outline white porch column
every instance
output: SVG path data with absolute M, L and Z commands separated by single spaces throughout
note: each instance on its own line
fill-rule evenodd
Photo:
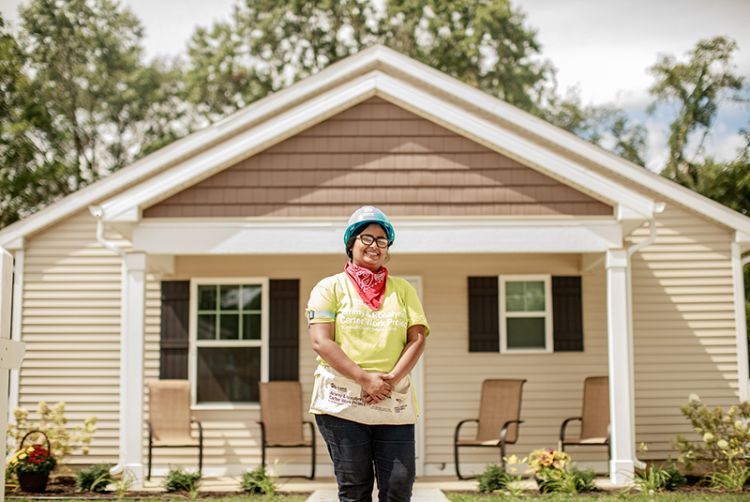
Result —
M 617 485 L 624 485 L 632 482 L 634 475 L 634 429 L 632 407 L 632 388 L 631 345 L 628 338 L 628 297 L 627 276 L 629 272 L 627 252 L 619 249 L 606 251 L 607 286 L 607 308 L 610 418 L 611 429 L 610 436 L 611 445 L 610 480 Z
M 127 253 L 123 262 L 121 357 L 120 386 L 120 460 L 119 464 L 134 481 L 134 488 L 142 487 L 144 478 L 143 453 L 144 363 L 145 281 L 146 269 L 146 255 L 142 253 Z

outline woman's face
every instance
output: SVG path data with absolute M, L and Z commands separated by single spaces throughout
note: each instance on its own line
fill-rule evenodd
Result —
M 384 229 L 378 224 L 370 224 L 358 235 L 354 242 L 352 249 L 352 260 L 354 264 L 368 269 L 372 271 L 377 271 L 386 261 L 388 247 L 379 248 L 376 241 L 367 246 L 363 243 L 361 237 L 364 235 L 368 235 L 378 239 L 387 239 L 387 235 Z

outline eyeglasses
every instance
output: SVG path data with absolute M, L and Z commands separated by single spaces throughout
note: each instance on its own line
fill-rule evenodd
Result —
M 368 246 L 373 245 L 371 244 L 376 243 L 377 247 L 382 248 L 386 248 L 389 243 L 388 239 L 385 237 L 376 237 L 372 235 L 368 234 L 360 234 L 357 238 L 361 241 L 363 245 Z

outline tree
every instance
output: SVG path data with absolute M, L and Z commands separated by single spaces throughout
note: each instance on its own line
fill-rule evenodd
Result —
M 34 0 L 20 8 L 21 27 L 15 37 L 3 27 L 0 43 L 3 58 L 0 73 L 3 88 L 2 113 L 3 124 L 0 130 L 0 206 L 3 210 L 0 225 L 6 225 L 128 164 L 144 153 L 185 133 L 176 120 L 185 109 L 173 100 L 179 98 L 179 68 L 163 62 L 144 64 L 141 44 L 142 29 L 137 17 L 113 0 Z
M 656 101 L 650 109 L 661 103 L 676 103 L 678 111 L 670 126 L 669 145 L 669 158 L 663 172 L 665 176 L 690 188 L 694 188 L 700 185 L 701 165 L 699 157 L 703 155 L 703 143 L 716 116 L 720 103 L 726 99 L 741 99 L 740 92 L 744 79 L 737 74 L 731 59 L 737 48 L 736 42 L 723 36 L 711 39 L 699 41 L 693 50 L 688 53 L 689 58 L 687 62 L 678 62 L 672 55 L 661 55 L 655 64 L 649 70 L 656 79 L 650 90 Z M 694 159 L 690 158 L 687 150 L 691 134 L 695 132 L 700 133 L 701 137 Z
M 543 85 L 551 70 L 551 65 L 541 59 L 539 45 L 534 31 L 524 26 L 524 16 L 507 1 L 469 0 L 439 1 L 393 0 L 385 3 L 384 9 L 377 10 L 369 0 L 320 0 L 313 2 L 265 0 L 247 0 L 237 4 L 229 21 L 217 23 L 211 28 L 197 30 L 188 46 L 189 64 L 187 76 L 188 99 L 197 105 L 208 120 L 213 120 L 283 87 L 317 72 L 335 62 L 374 44 L 384 44 L 524 109 L 536 112 Z
M 644 126 L 633 122 L 624 111 L 612 105 L 586 106 L 582 104 L 577 89 L 569 90 L 565 96 L 558 94 L 554 83 L 544 95 L 545 99 L 541 108 L 541 117 L 551 123 L 567 130 L 584 139 L 613 152 L 617 155 L 641 166 L 645 166 L 646 142 L 646 130 Z
M 34 99 L 31 80 L 24 74 L 23 69 L 26 63 L 26 56 L 14 37 L 7 31 L 4 21 L 0 16 L 0 195 L 0 228 L 41 207 L 67 189 L 64 182 L 64 166 L 55 160 L 55 155 L 45 150 L 40 141 L 51 128 L 54 121 L 48 110 Z

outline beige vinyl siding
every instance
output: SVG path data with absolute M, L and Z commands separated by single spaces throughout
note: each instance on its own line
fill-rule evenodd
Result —
M 102 462 L 115 463 L 118 458 L 120 337 L 120 294 L 121 260 L 115 253 L 100 246 L 96 240 L 96 222 L 87 212 L 81 212 L 30 238 L 25 250 L 23 304 L 21 336 L 26 345 L 26 353 L 20 372 L 19 406 L 32 411 L 32 418 L 37 417 L 38 402 L 43 401 L 51 405 L 61 401 L 66 403 L 66 415 L 71 426 L 80 425 L 87 416 L 96 416 L 98 421 L 89 456 L 71 456 L 70 463 L 77 464 Z M 147 285 L 146 352 L 146 375 L 158 375 L 159 297 L 158 284 L 152 280 Z
M 675 454 L 671 444 L 678 434 L 692 435 L 692 429 L 680 411 L 691 393 L 697 393 L 707 405 L 728 407 L 738 401 L 738 379 L 737 350 L 732 286 L 731 247 L 732 233 L 673 203 L 657 219 L 657 237 L 654 243 L 635 255 L 632 262 L 633 290 L 636 427 L 637 443 L 645 442 L 649 449 L 641 457 L 662 459 Z M 649 235 L 646 227 L 633 234 L 632 241 L 639 241 Z
M 586 336 L 584 353 L 537 354 L 468 354 L 467 277 L 473 275 L 547 273 L 557 275 L 574 275 L 579 273 L 579 257 L 575 255 L 530 255 L 521 257 L 509 255 L 444 255 L 400 256 L 395 247 L 389 269 L 393 275 L 422 276 L 425 308 L 432 328 L 425 356 L 426 463 L 431 464 L 452 463 L 451 443 L 454 425 L 460 420 L 476 415 L 481 381 L 489 377 L 528 378 L 522 414 L 526 423 L 522 426 L 521 441 L 510 451 L 524 453 L 533 448 L 555 445 L 560 420 L 579 413 L 583 377 L 607 373 L 603 273 L 584 276 Z M 178 257 L 175 278 L 230 276 L 262 276 L 300 279 L 300 310 L 304 306 L 310 291 L 318 280 L 341 270 L 345 257 L 340 256 L 266 257 Z M 206 438 L 206 466 L 237 463 L 254 467 L 259 461 L 257 411 L 217 411 L 196 410 L 195 414 L 203 422 Z M 311 392 L 312 376 L 316 362 L 307 337 L 305 321 L 300 317 L 300 378 L 303 383 L 305 401 Z M 170 462 L 194 462 L 192 451 L 157 451 L 156 462 L 162 466 Z M 307 451 L 270 450 L 269 459 L 278 458 L 281 463 L 307 463 Z M 487 452 L 474 454 L 467 450 L 467 461 L 494 461 L 497 454 Z M 602 459 L 602 449 L 590 449 L 582 452 L 583 458 Z M 319 443 L 318 462 L 329 462 L 322 439 Z
M 346 216 L 364 201 L 376 205 L 392 216 L 435 216 L 518 215 L 553 216 L 566 215 L 612 216 L 613 210 L 610 206 L 453 132 L 378 98 L 372 98 L 162 201 L 144 211 L 144 217 L 226 217 L 271 216 L 277 217 Z

